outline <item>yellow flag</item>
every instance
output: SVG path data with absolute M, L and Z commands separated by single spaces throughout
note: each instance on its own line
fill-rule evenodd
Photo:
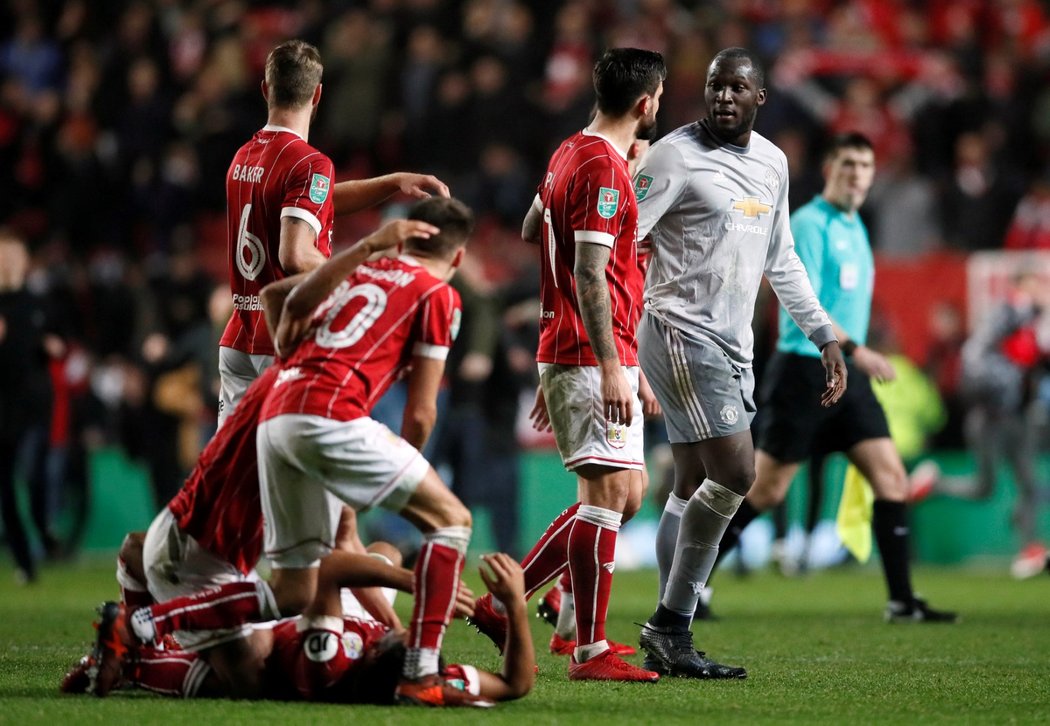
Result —
M 872 538 L 871 525 L 873 512 L 874 494 L 869 484 L 856 467 L 850 464 L 847 469 L 842 493 L 836 519 L 836 531 L 841 541 L 851 554 L 860 562 L 866 562 L 870 558 L 872 547 Z

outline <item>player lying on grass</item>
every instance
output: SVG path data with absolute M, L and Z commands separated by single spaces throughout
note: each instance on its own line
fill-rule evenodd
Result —
M 302 616 L 282 621 L 274 627 L 257 631 L 256 642 L 263 660 L 261 699 L 348 703 L 392 704 L 403 666 L 406 632 L 395 630 L 367 616 L 344 616 L 344 602 L 337 583 L 321 580 L 318 596 Z M 485 706 L 522 697 L 531 690 L 535 677 L 535 663 L 524 596 L 524 579 L 520 566 L 505 553 L 484 555 L 480 575 L 490 591 L 508 605 L 508 628 L 502 672 L 495 673 L 464 664 L 441 664 L 441 698 L 446 706 Z M 121 658 L 119 680 L 122 688 L 138 688 L 162 695 L 203 698 L 229 696 L 200 654 L 175 647 L 163 650 L 142 648 Z M 377 584 L 376 573 L 382 571 L 367 556 L 350 556 L 360 567 L 358 583 Z M 380 552 L 393 550 L 392 546 L 381 542 Z

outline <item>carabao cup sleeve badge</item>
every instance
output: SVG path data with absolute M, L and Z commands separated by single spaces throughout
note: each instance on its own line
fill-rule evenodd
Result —
M 322 204 L 327 198 L 329 193 L 330 183 L 329 178 L 321 174 L 314 173 L 312 176 L 311 184 L 309 192 L 309 196 L 312 202 L 316 204 Z
M 618 208 L 619 198 L 619 190 L 605 187 L 600 187 L 598 196 L 597 211 L 600 216 L 605 219 L 611 218 L 616 212 Z
M 621 449 L 625 447 L 627 443 L 628 431 L 628 427 L 625 423 L 607 422 L 607 441 L 610 446 L 616 449 Z
M 641 201 L 646 197 L 653 182 L 653 177 L 643 174 L 639 174 L 634 181 L 634 189 L 637 201 Z

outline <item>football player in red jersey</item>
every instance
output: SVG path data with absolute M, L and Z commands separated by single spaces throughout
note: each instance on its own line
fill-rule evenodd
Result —
M 628 166 L 629 148 L 653 130 L 667 69 L 660 53 L 621 47 L 607 51 L 595 66 L 593 75 L 598 112 L 589 126 L 565 140 L 550 159 L 548 170 L 523 225 L 522 238 L 539 243 L 541 254 L 541 296 L 540 341 L 537 356 L 542 384 L 536 407 L 548 414 L 564 465 L 577 476 L 580 502 L 559 515 L 524 560 L 528 595 L 568 567 L 574 595 L 577 640 L 569 666 L 569 679 L 655 682 L 659 674 L 629 665 L 612 650 L 605 636 L 605 621 L 613 570 L 616 537 L 625 511 L 637 511 L 643 494 L 642 406 L 638 398 L 639 378 L 635 329 L 641 314 L 643 280 L 636 247 L 637 207 Z M 475 606 L 474 623 L 497 642 L 502 631 L 501 604 L 484 597 Z
M 274 349 L 264 321 L 260 292 L 268 283 L 318 267 L 330 256 L 333 216 L 355 212 L 379 203 L 399 191 L 415 197 L 429 197 L 428 188 L 447 198 L 449 189 L 434 176 L 409 173 L 397 173 L 364 180 L 352 180 L 333 185 L 333 161 L 308 143 L 310 126 L 322 94 L 322 66 L 317 48 L 297 39 L 276 46 L 267 58 L 262 89 L 268 108 L 267 124 L 236 152 L 227 172 L 227 242 L 230 281 L 234 311 L 220 341 L 220 382 L 219 422 L 221 426 L 250 383 L 273 361 Z
M 471 525 L 470 513 L 446 487 L 420 453 L 436 417 L 436 396 L 449 347 L 459 329 L 459 297 L 447 282 L 460 263 L 473 221 L 470 211 L 457 200 L 434 198 L 416 204 L 409 217 L 441 230 L 434 234 L 419 234 L 405 243 L 401 257 L 382 259 L 359 268 L 329 263 L 311 273 L 287 295 L 276 333 L 276 349 L 288 355 L 262 408 L 257 439 L 267 558 L 275 565 L 271 583 L 232 582 L 190 598 L 176 598 L 117 619 L 113 629 L 146 643 L 176 630 L 216 630 L 296 614 L 309 605 L 317 590 L 319 561 L 332 550 L 340 513 L 336 498 L 356 510 L 378 504 L 401 513 L 425 533 L 415 572 L 416 605 L 412 619 L 403 680 L 398 687 L 398 702 L 445 706 L 437 661 L 443 634 L 453 610 Z M 401 438 L 368 416 L 369 409 L 396 378 L 407 371 L 409 392 Z M 292 280 L 276 283 L 277 289 L 292 284 Z

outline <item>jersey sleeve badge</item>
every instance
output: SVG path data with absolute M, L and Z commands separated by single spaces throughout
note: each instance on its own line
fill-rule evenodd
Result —
M 321 174 L 315 173 L 312 177 L 309 193 L 310 200 L 316 204 L 322 204 L 328 197 L 330 186 L 330 182 L 329 178 Z
M 646 196 L 650 188 L 654 177 L 642 174 L 638 174 L 634 181 L 634 190 L 637 201 L 642 201 Z
M 606 187 L 600 187 L 598 196 L 597 211 L 602 218 L 607 219 L 612 218 L 618 209 L 619 201 L 619 190 Z

